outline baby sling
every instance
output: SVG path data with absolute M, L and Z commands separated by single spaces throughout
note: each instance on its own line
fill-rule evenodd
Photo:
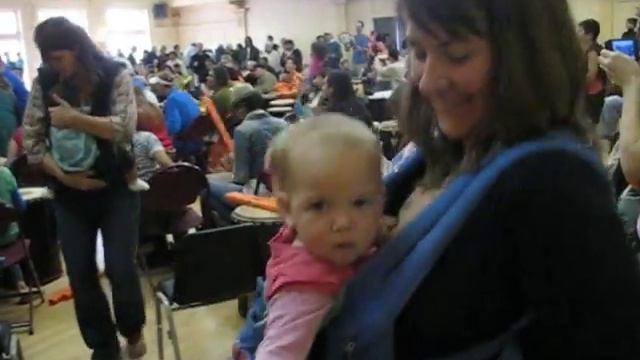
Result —
M 426 208 L 391 241 L 387 244 L 359 270 L 356 276 L 345 289 L 339 311 L 324 330 L 325 342 L 314 345 L 310 358 L 338 359 L 387 360 L 394 359 L 394 326 L 396 319 L 423 279 L 427 276 L 467 218 L 505 169 L 528 155 L 550 151 L 569 151 L 592 163 L 599 168 L 603 168 L 595 153 L 569 135 L 556 133 L 543 138 L 526 142 L 503 150 L 484 162 L 477 170 L 461 174 L 448 185 L 430 206 Z M 522 359 L 515 337 L 531 320 L 536 314 L 523 314 L 522 318 L 493 340 L 462 352 L 434 360 L 483 360 L 487 359 L 512 360 Z M 424 160 L 420 150 L 409 154 L 398 154 L 404 158 L 398 163 L 394 163 L 394 171 L 385 178 L 390 203 L 398 203 L 399 198 L 406 198 L 416 175 L 424 169 Z M 243 355 L 235 358 L 251 359 L 263 335 L 265 303 L 258 299 L 249 313 L 246 324 L 236 343 L 235 352 Z
M 326 331 L 325 359 L 394 359 L 394 326 L 396 319 L 416 289 L 433 268 L 467 218 L 505 169 L 528 155 L 557 150 L 572 152 L 602 169 L 596 154 L 569 135 L 557 133 L 543 138 L 522 143 L 501 151 L 495 156 L 489 159 L 476 171 L 461 174 L 448 185 L 433 203 L 422 211 L 415 220 L 406 226 L 395 239 L 383 247 L 378 254 L 365 264 L 347 288 L 339 314 L 331 321 Z M 501 360 L 513 360 L 522 358 L 515 340 L 517 333 L 526 326 L 535 314 L 523 314 L 522 318 L 504 333 L 493 340 L 457 354 L 447 356 L 445 360 L 479 360 L 497 357 Z M 421 163 L 420 154 L 416 153 L 399 166 L 398 170 L 385 179 L 387 184 L 402 181 L 403 174 L 410 173 Z

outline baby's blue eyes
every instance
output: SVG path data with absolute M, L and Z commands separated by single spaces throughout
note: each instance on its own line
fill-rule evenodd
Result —
M 325 202 L 321 201 L 319 201 L 317 202 L 311 203 L 308 207 L 309 210 L 314 211 L 322 211 L 325 207 Z
M 306 208 L 307 211 L 317 212 L 321 212 L 326 210 L 329 206 L 326 201 L 317 201 L 308 204 Z M 371 200 L 367 198 L 361 198 L 357 199 L 351 203 L 353 207 L 358 208 L 363 208 L 368 206 L 371 204 Z
M 355 207 L 360 208 L 364 207 L 370 204 L 370 201 L 367 199 L 359 199 L 355 201 L 353 203 Z

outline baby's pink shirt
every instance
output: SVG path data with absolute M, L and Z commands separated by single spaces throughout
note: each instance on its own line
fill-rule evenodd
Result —
M 293 246 L 296 236 L 295 231 L 284 226 L 270 242 L 271 256 L 266 269 L 267 285 L 268 316 L 264 339 L 260 344 L 256 356 L 256 360 L 285 360 L 306 359 L 320 326 L 333 305 L 335 298 L 340 292 L 348 279 L 354 274 L 354 266 L 338 267 L 328 262 L 317 259 L 307 252 L 304 247 Z

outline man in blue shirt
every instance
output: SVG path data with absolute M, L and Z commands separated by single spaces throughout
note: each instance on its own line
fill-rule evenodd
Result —
M 327 62 L 327 67 L 334 69 L 338 69 L 343 56 L 342 46 L 338 40 L 330 33 L 326 33 L 324 35 L 329 51 Z
M 168 74 L 162 74 L 159 76 L 154 77 L 149 80 L 152 91 L 160 98 L 166 99 L 164 103 L 164 116 L 168 132 L 174 139 L 173 143 L 177 153 L 180 156 L 193 156 L 201 154 L 203 144 L 201 140 L 183 140 L 175 138 L 180 134 L 189 128 L 189 127 L 201 114 L 198 102 L 187 92 L 175 88 L 173 81 Z
M 25 86 L 23 80 L 18 77 L 0 58 L 0 74 L 8 81 L 11 86 L 16 99 L 16 104 L 18 112 L 17 115 L 18 122 L 17 126 L 20 126 L 22 123 L 22 118 L 27 104 L 29 93 Z
M 261 109 L 264 101 L 260 93 L 248 87 L 239 87 L 234 90 L 232 105 L 232 110 L 236 117 L 244 118 L 243 122 L 234 129 L 234 148 L 233 153 L 234 157 L 233 178 L 231 182 L 212 179 L 209 183 L 210 192 L 209 203 L 216 212 L 221 220 L 225 222 L 231 222 L 231 215 L 235 206 L 224 201 L 224 196 L 229 192 L 242 192 L 246 186 L 252 193 L 255 185 L 251 180 L 256 180 L 264 170 L 264 159 L 271 141 L 275 136 L 286 128 L 287 124 L 284 120 L 272 117 L 269 113 Z
M 363 32 L 364 27 L 364 23 L 362 20 L 358 20 L 356 27 L 356 34 L 354 37 L 353 51 L 352 64 L 353 74 L 354 78 L 360 78 L 363 73 L 368 61 L 369 47 L 369 39 Z

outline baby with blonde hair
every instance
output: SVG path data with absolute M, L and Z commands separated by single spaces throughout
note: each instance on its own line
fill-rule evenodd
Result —
M 286 225 L 270 243 L 271 257 L 267 266 L 267 288 L 268 314 L 265 335 L 256 354 L 256 359 L 306 359 L 316 334 L 335 302 L 347 280 L 354 274 L 356 266 L 372 252 L 380 229 L 380 220 L 383 212 L 384 190 L 381 171 L 379 142 L 371 131 L 359 121 L 339 115 L 327 115 L 306 121 L 291 128 L 275 140 L 271 150 L 271 166 L 278 206 Z

